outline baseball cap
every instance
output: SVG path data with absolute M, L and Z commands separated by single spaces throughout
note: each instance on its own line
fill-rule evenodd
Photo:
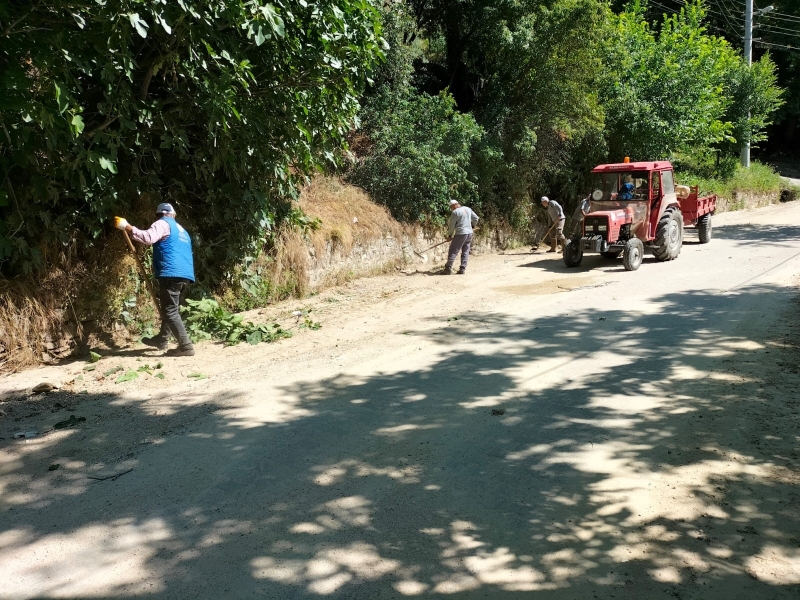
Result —
M 156 210 L 156 214 L 176 213 L 174 207 L 169 203 L 162 203 L 158 205 Z
M 541 201 L 542 202 L 548 202 L 549 204 L 549 198 L 546 196 L 542 196 Z
M 452 198 L 449 202 L 449 205 L 452 206 L 460 203 L 457 200 L 453 199 Z

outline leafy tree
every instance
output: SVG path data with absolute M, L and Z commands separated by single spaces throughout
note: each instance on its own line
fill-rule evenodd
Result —
M 412 83 L 415 74 L 414 63 L 422 56 L 422 49 L 414 43 L 418 29 L 402 4 L 392 4 L 382 10 L 383 34 L 389 45 L 385 61 L 375 72 L 373 84 L 364 99 L 364 108 L 360 114 L 362 126 L 354 137 L 352 147 L 359 156 L 348 174 L 351 181 L 365 188 L 376 201 L 387 206 L 395 217 L 404 221 L 442 224 L 446 215 L 448 199 L 455 198 L 464 201 L 477 201 L 476 187 L 470 170 L 473 150 L 484 134 L 471 115 L 460 113 L 456 108 L 453 97 L 446 91 L 433 95 L 418 91 Z
M 748 71 L 739 53 L 722 38 L 708 35 L 703 24 L 706 12 L 701 0 L 689 3 L 677 13 L 665 15 L 658 29 L 652 28 L 645 18 L 646 2 L 635 0 L 614 21 L 614 34 L 607 48 L 608 70 L 604 79 L 602 99 L 606 112 L 609 146 L 612 159 L 628 155 L 640 160 L 669 158 L 675 151 L 714 147 L 733 148 L 749 136 L 754 142 L 764 138 L 761 132 L 780 103 L 780 92 L 775 85 L 774 66 L 767 55 Z
M 333 162 L 350 128 L 367 75 L 382 55 L 378 13 L 368 0 L 78 0 L 3 0 L 0 4 L 0 167 L 2 174 L 0 238 L 1 273 L 12 275 L 46 265 L 46 252 L 66 247 L 79 251 L 100 241 L 113 214 L 150 214 L 156 198 L 174 202 L 198 238 L 199 274 L 216 278 L 279 219 L 283 201 L 294 194 L 297 179 Z
M 583 173 L 606 153 L 602 136 L 604 114 L 597 95 L 598 76 L 602 71 L 600 43 L 605 36 L 607 12 L 603 5 L 593 0 L 560 0 L 551 2 L 518 3 L 519 8 L 506 14 L 500 20 L 487 22 L 473 34 L 481 41 L 482 53 L 472 50 L 468 55 L 468 62 L 484 83 L 476 100 L 478 120 L 489 132 L 496 158 L 489 173 L 482 173 L 482 194 L 507 217 L 519 213 L 520 207 L 527 208 L 530 198 L 546 193 L 560 196 L 575 194 Z

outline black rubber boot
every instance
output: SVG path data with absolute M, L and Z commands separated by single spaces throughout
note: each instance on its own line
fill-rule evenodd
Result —
M 465 274 L 466 272 L 465 268 L 460 268 L 457 273 L 458 274 Z
M 442 273 L 444 275 L 452 275 L 453 273 L 452 268 L 450 267 L 445 267 Z

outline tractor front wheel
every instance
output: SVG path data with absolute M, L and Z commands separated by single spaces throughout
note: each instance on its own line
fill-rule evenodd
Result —
M 581 264 L 583 256 L 583 250 L 580 242 L 580 238 L 572 238 L 574 239 L 569 239 L 564 242 L 563 247 L 562 254 L 565 265 L 570 268 L 577 267 Z
M 656 230 L 656 234 L 653 245 L 653 253 L 656 259 L 660 261 L 668 261 L 677 258 L 682 248 L 683 234 L 683 218 L 680 209 L 675 206 L 666 210 L 659 222 Z
M 643 260 L 644 248 L 642 241 L 637 238 L 632 238 L 626 242 L 625 248 L 623 252 L 623 264 L 626 271 L 634 271 L 639 268 Z
M 707 243 L 711 240 L 712 234 L 712 229 L 711 214 L 706 214 L 699 219 L 697 223 L 697 228 L 699 236 L 699 240 L 701 244 Z

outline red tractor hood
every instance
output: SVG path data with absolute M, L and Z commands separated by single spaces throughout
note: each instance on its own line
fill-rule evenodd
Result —
M 589 219 L 593 217 L 606 217 L 609 222 L 609 226 L 619 226 L 633 222 L 634 214 L 634 209 L 629 206 L 627 207 L 614 210 L 590 212 L 585 219 Z

